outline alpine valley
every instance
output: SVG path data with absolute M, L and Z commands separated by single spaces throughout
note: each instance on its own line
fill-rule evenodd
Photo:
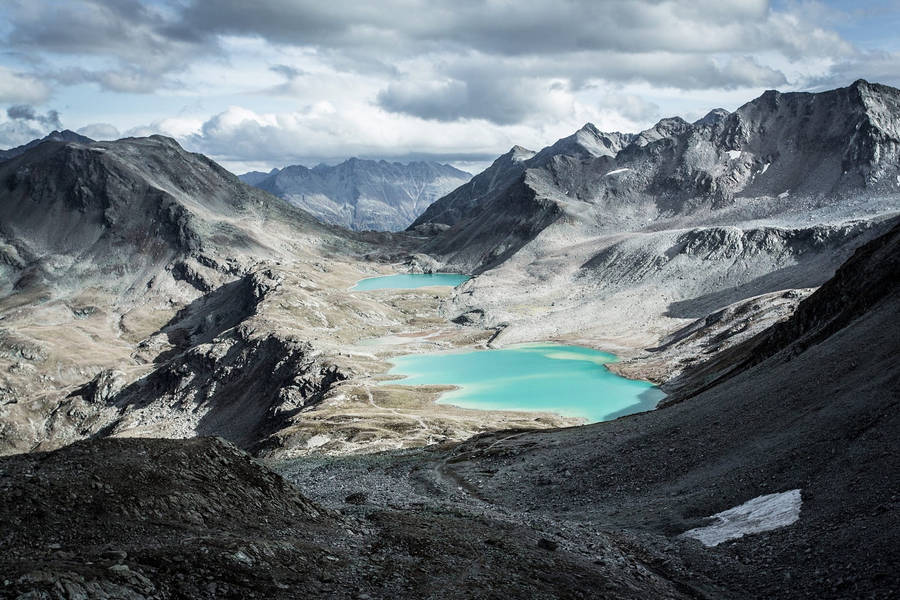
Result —
M 542 150 L 514 146 L 475 177 L 446 165 L 359 160 L 235 176 L 208 158 L 159 135 L 98 142 L 65 131 L 0 155 L 0 578 L 0 596 L 12 598 L 891 598 L 899 594 L 900 367 L 900 89 L 860 80 L 847 87 L 817 93 L 768 91 L 732 112 L 716 109 L 693 123 L 674 116 L 638 133 L 601 132 L 591 123 Z M 388 371 L 400 355 L 507 348 L 525 341 L 583 346 L 617 355 L 602 368 L 657 385 L 666 395 L 657 408 L 593 424 L 551 412 L 480 410 L 435 401 L 452 385 L 407 385 Z M 473 276 L 459 286 L 350 290 L 362 278 L 404 273 L 453 273 Z

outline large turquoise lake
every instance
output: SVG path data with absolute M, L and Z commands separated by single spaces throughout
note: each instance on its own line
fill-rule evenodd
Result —
M 447 273 L 436 273 L 432 274 L 401 274 L 368 278 L 360 280 L 350 291 L 368 291 L 382 289 L 411 289 L 430 286 L 456 286 L 468 280 L 470 276 L 466 275 Z
M 474 409 L 541 411 L 582 418 L 589 422 L 597 422 L 652 409 L 665 394 L 648 382 L 625 379 L 607 370 L 604 365 L 615 360 L 615 356 L 585 347 L 551 344 L 528 344 L 502 349 L 466 352 L 409 355 L 390 359 L 394 365 L 388 373 L 407 377 L 393 382 L 406 385 L 439 384 L 459 386 L 459 389 L 443 394 L 438 402 Z

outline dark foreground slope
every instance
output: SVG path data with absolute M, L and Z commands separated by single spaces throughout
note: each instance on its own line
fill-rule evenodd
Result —
M 135 439 L 84 441 L 54 452 L 0 458 L 0 516 L 4 525 L 0 546 L 0 597 L 7 598 L 403 598 L 587 598 L 604 589 L 609 598 L 686 598 L 673 585 L 611 546 L 604 551 L 617 559 L 601 565 L 571 552 L 545 550 L 527 527 L 442 511 L 373 510 L 363 520 L 318 508 L 279 476 L 253 462 L 248 455 L 215 438 L 184 441 Z

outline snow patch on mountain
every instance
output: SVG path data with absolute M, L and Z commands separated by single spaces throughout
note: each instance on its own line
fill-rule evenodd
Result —
M 791 525 L 799 519 L 802 501 L 800 488 L 757 497 L 738 506 L 710 516 L 716 521 L 708 526 L 692 529 L 684 533 L 682 537 L 697 539 L 707 547 L 713 547 L 723 542 L 750 534 L 759 533 Z

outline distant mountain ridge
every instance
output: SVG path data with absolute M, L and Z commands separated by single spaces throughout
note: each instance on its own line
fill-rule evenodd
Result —
M 352 158 L 337 165 L 320 165 L 310 168 L 300 165 L 292 165 L 265 173 L 254 171 L 238 176 L 242 181 L 274 194 L 311 213 L 328 223 L 356 230 L 398 231 L 404 229 L 433 202 L 469 180 L 472 175 L 448 165 L 430 161 L 415 161 L 407 164 Z
M 23 145 L 5 150 L 0 150 L 0 161 L 8 160 L 20 155 L 34 147 L 46 141 L 85 143 L 93 143 L 92 139 L 67 129 L 60 131 L 54 130 L 46 136 L 42 138 L 33 140 Z

